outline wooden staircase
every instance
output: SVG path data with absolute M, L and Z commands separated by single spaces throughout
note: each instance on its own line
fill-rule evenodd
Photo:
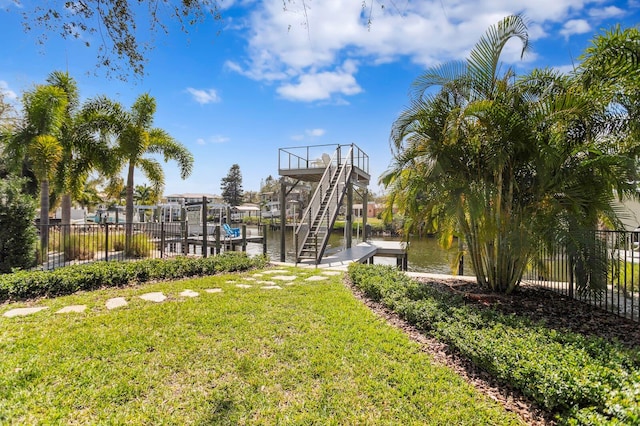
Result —
M 347 189 L 350 180 L 353 167 L 350 161 L 344 159 L 351 159 L 353 146 L 345 157 L 341 155 L 341 147 L 338 147 L 331 160 L 326 167 L 324 173 L 295 233 L 295 244 L 297 251 L 297 261 L 311 260 L 318 264 L 322 258 L 332 229 L 339 212 L 339 209 Z

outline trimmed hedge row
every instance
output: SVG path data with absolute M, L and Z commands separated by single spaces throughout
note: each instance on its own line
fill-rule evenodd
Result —
M 553 330 L 527 319 L 465 304 L 462 298 L 441 292 L 432 287 L 415 282 L 394 268 L 380 265 L 351 264 L 348 273 L 353 283 L 369 297 L 384 304 L 409 322 L 453 346 L 479 366 L 501 380 L 519 389 L 549 411 L 557 413 L 559 422 L 566 424 L 640 424 L 640 352 L 602 339 Z
M 104 287 L 125 286 L 131 283 L 209 275 L 222 272 L 232 272 L 264 267 L 268 262 L 266 257 L 260 256 L 250 258 L 244 253 L 227 252 L 221 255 L 204 258 L 181 257 L 170 259 L 151 259 L 132 262 L 96 262 L 65 267 L 49 271 L 20 271 L 0 276 L 0 302 L 38 297 L 49 297 L 69 294 L 82 290 L 92 290 Z

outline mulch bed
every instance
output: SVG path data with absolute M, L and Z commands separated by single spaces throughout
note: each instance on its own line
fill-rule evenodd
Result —
M 617 340 L 630 347 L 640 347 L 640 324 L 604 311 L 585 303 L 558 294 L 548 290 L 523 285 L 512 295 L 496 295 L 469 281 L 421 279 L 420 281 L 438 288 L 443 291 L 456 293 L 463 296 L 468 303 L 484 308 L 492 308 L 506 314 L 522 315 L 537 321 L 542 321 L 549 327 L 603 338 L 609 340 Z M 382 305 L 367 298 L 356 287 L 349 283 L 352 292 L 378 315 L 384 318 L 391 324 L 405 331 L 411 339 L 421 344 L 424 351 L 432 355 L 436 362 L 451 368 L 484 394 L 498 402 L 508 410 L 518 414 L 523 421 L 530 425 L 555 425 L 552 413 L 546 412 L 524 396 L 517 390 L 499 382 L 486 372 L 477 367 L 453 348 L 435 339 L 425 335 L 416 328 Z

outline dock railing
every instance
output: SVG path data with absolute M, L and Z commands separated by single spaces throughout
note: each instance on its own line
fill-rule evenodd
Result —
M 38 233 L 47 231 L 48 237 L 46 249 L 42 249 L 38 240 L 35 270 L 49 270 L 75 264 L 99 261 L 129 261 L 143 259 L 160 259 L 181 256 L 190 256 L 205 257 L 238 248 L 245 252 L 248 243 L 262 244 L 262 254 L 266 253 L 266 224 L 253 231 L 254 235 L 242 225 L 241 236 L 233 238 L 225 237 L 218 224 L 207 223 L 198 225 L 201 230 L 205 226 L 206 233 L 192 233 L 188 221 L 175 221 L 173 222 L 136 222 L 132 224 L 134 232 L 131 239 L 127 242 L 125 234 L 125 223 L 92 223 L 82 224 L 37 226 Z

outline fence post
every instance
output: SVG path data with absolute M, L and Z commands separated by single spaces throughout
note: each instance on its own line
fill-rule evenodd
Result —
M 164 220 L 161 222 L 160 229 L 160 258 L 164 258 L 165 243 L 165 239 Z
M 109 245 L 109 238 L 108 223 L 105 219 L 104 223 L 105 229 L 105 261 L 108 261 Z
M 568 259 L 569 267 L 569 286 L 568 290 L 569 294 L 569 297 L 574 298 L 574 256 L 569 255 Z
M 189 251 L 188 244 L 188 235 L 189 233 L 188 228 L 188 224 L 187 213 L 185 208 L 183 208 L 181 214 L 182 215 L 181 220 L 182 220 L 183 236 L 182 251 L 183 255 L 187 255 Z
M 267 253 L 267 225 L 262 225 L 263 245 L 263 255 L 266 255 Z
M 207 237 L 208 239 L 207 232 L 207 197 L 203 195 L 202 202 L 202 221 L 203 225 L 202 232 L 203 239 L 202 246 L 202 257 L 205 258 L 207 257 Z
M 242 252 L 246 252 L 247 246 L 247 229 L 246 224 L 243 224 L 241 233 L 242 235 Z
M 219 255 L 221 251 L 221 230 L 220 225 L 216 225 L 215 230 L 215 251 L 216 255 Z

